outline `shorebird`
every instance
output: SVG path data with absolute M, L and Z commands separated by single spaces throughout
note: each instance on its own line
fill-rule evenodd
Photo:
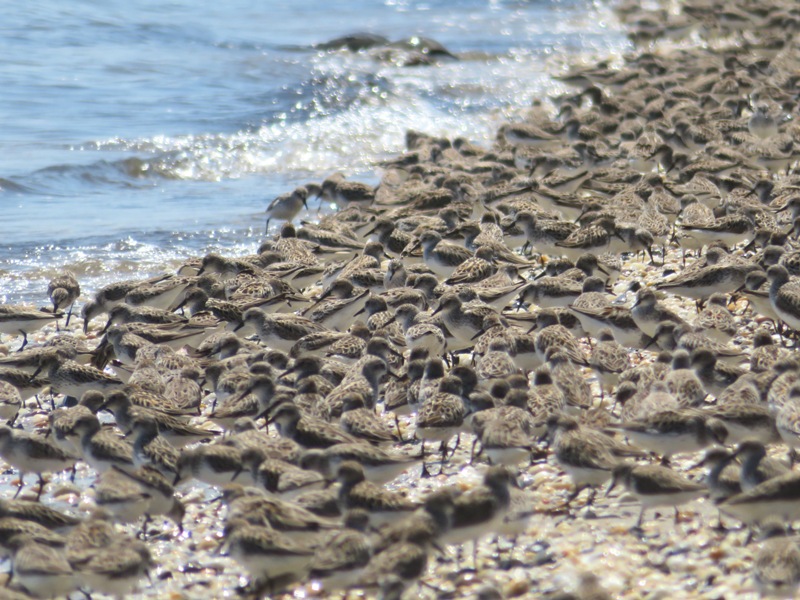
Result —
M 345 461 L 339 465 L 336 478 L 341 485 L 339 492 L 339 501 L 342 511 L 361 509 L 368 511 L 370 522 L 379 527 L 386 524 L 396 522 L 410 514 L 418 508 L 419 504 L 410 500 L 403 494 L 385 488 L 366 479 L 363 468 L 357 463 L 353 461 Z
M 555 142 L 560 141 L 559 135 L 549 133 L 529 123 L 521 123 L 511 124 L 509 123 L 502 128 L 502 132 L 506 141 L 512 145 L 527 146 L 536 148 L 551 145 Z
M 800 285 L 790 280 L 787 269 L 781 265 L 772 265 L 767 272 L 769 283 L 769 298 L 771 306 L 775 313 L 787 326 L 796 331 L 800 330 Z
M 295 218 L 302 208 L 308 210 L 307 199 L 309 195 L 309 190 L 304 186 L 299 186 L 292 191 L 280 195 L 273 200 L 265 211 L 267 217 L 266 222 L 265 230 L 268 234 L 270 221 L 274 219 L 291 222 Z
M 39 502 L 34 502 L 14 499 L 10 500 L 1 499 L 0 504 L 0 518 L 10 518 L 30 521 L 56 532 L 67 533 L 74 531 L 75 527 L 81 523 L 81 519 L 68 515 Z
M 625 240 L 620 237 L 613 219 L 604 217 L 594 223 L 576 230 L 565 240 L 556 242 L 555 245 L 560 253 L 573 260 L 577 260 L 583 253 L 602 254 L 609 250 L 613 237 L 618 237 L 624 244 Z
M 564 241 L 578 228 L 572 223 L 567 221 L 542 219 L 538 218 L 533 212 L 523 211 L 517 214 L 516 222 L 524 234 L 526 245 L 534 252 L 555 257 L 562 253 L 556 244 Z
M 483 328 L 483 322 L 486 315 L 495 312 L 490 307 L 484 306 L 473 307 L 466 306 L 456 294 L 449 293 L 444 295 L 440 299 L 439 305 L 433 313 L 434 316 L 440 314 L 443 323 L 452 337 L 447 342 L 448 350 L 457 351 L 472 347 L 476 336 Z
M 95 415 L 88 415 L 79 418 L 73 426 L 72 435 L 79 439 L 83 460 L 99 473 L 103 473 L 115 466 L 123 470 L 133 470 L 133 447 L 123 439 L 108 429 L 104 429 Z
M 572 479 L 574 488 L 562 506 L 567 508 L 580 494 L 585 488 L 593 488 L 586 505 L 592 505 L 597 492 L 596 487 L 602 485 L 611 479 L 613 470 L 621 461 L 614 453 L 613 440 L 593 431 L 581 427 L 576 419 L 562 415 L 553 415 L 547 419 L 547 436 L 556 462 Z
M 689 271 L 657 286 L 658 289 L 680 296 L 692 298 L 700 302 L 717 293 L 724 294 L 730 293 L 741 287 L 745 282 L 746 277 L 749 272 L 758 268 L 755 264 L 714 264 L 693 272 Z
M 604 328 L 599 331 L 598 342 L 593 349 L 588 362 L 589 366 L 597 372 L 603 395 L 611 390 L 618 384 L 620 374 L 632 366 L 628 350 L 615 341 L 612 331 L 608 328 Z
M 424 350 L 431 356 L 442 356 L 446 348 L 446 340 L 445 335 L 441 328 L 434 323 L 427 320 L 425 315 L 415 306 L 410 304 L 404 304 L 396 308 L 394 317 L 402 328 L 406 344 L 410 351 L 417 349 Z
M 374 555 L 364 570 L 357 585 L 366 589 L 380 588 L 379 598 L 401 598 L 406 589 L 423 576 L 428 564 L 428 550 L 436 541 L 436 532 L 427 525 L 414 519 L 408 522 L 401 541 L 393 543 L 381 552 Z
M 242 463 L 242 451 L 236 447 L 220 444 L 211 444 L 207 445 L 200 445 L 187 449 L 183 449 L 177 463 L 177 472 L 173 481 L 173 486 L 193 478 L 214 486 L 223 486 L 231 482 L 243 470 Z
M 96 292 L 92 300 L 84 304 L 81 311 L 81 315 L 84 321 L 83 326 L 84 333 L 88 332 L 88 327 L 91 321 L 98 316 L 109 311 L 115 306 L 124 302 L 127 294 L 142 283 L 153 284 L 166 279 L 169 275 L 159 275 L 144 281 L 138 281 L 134 280 L 113 282 L 103 287 Z
M 297 541 L 283 533 L 262 525 L 254 525 L 242 519 L 229 519 L 225 527 L 225 536 L 222 543 L 230 556 L 244 567 L 252 578 L 254 589 L 258 595 L 270 588 L 274 591 L 276 584 L 284 585 L 302 579 L 307 572 L 314 553 L 313 547 Z
M 63 274 L 56 277 L 49 282 L 47 292 L 50 299 L 53 305 L 53 314 L 63 310 L 67 310 L 67 316 L 65 324 L 65 328 L 69 326 L 70 321 L 75 302 L 80 295 L 80 286 L 75 276 L 70 272 L 64 272 Z
M 680 233 L 679 237 L 681 246 L 689 248 L 698 249 L 720 241 L 729 247 L 748 242 L 753 239 L 755 228 L 754 220 L 751 214 L 736 213 L 717 219 L 713 223 L 690 225 L 684 222 L 680 227 Z
M 38 598 L 53 598 L 59 596 L 67 596 L 80 587 L 79 578 L 60 549 L 39 542 L 34 536 L 22 534 L 11 538 L 9 544 L 13 550 L 11 583 L 21 587 Z
M 354 587 L 373 554 L 373 544 L 366 532 L 370 518 L 369 513 L 362 509 L 351 509 L 344 515 L 343 530 L 332 535 L 316 548 L 310 564 L 309 579 L 322 581 L 325 590 L 329 592 Z
M 607 494 L 618 485 L 622 485 L 642 503 L 640 513 L 634 528 L 641 529 L 645 510 L 650 507 L 665 506 L 671 506 L 675 508 L 675 515 L 676 523 L 679 517 L 678 506 L 698 498 L 706 493 L 706 486 L 688 480 L 671 469 L 657 465 L 638 465 L 625 464 L 614 467 L 612 482 L 608 489 Z
M 583 284 L 568 278 L 558 276 L 556 277 L 543 277 L 535 281 L 525 284 L 520 290 L 518 303 L 534 305 L 544 308 L 570 307 L 583 292 Z
M 462 385 L 460 380 L 453 376 L 443 377 L 439 386 L 439 390 L 423 402 L 417 412 L 416 419 L 416 435 L 423 440 L 421 454 L 423 462 L 423 476 L 429 475 L 425 461 L 425 441 L 440 441 L 440 450 L 442 458 L 440 468 L 440 474 L 443 470 L 446 460 L 449 440 L 461 430 L 466 412 L 465 406 L 461 396 Z
M 800 518 L 800 476 L 795 472 L 790 472 L 783 475 L 769 479 L 749 490 L 728 499 L 719 506 L 720 510 L 735 517 L 748 525 L 774 518 L 781 518 L 790 522 Z
M 301 414 L 298 408 L 291 402 L 283 402 L 271 410 L 269 414 L 269 422 L 275 424 L 281 436 L 289 438 L 306 448 L 317 448 L 324 449 L 339 443 L 356 443 L 360 441 L 334 424 L 312 416 Z
M 771 520 L 765 524 L 762 534 L 763 541 L 759 550 L 755 556 L 752 569 L 755 583 L 762 597 L 774 597 L 791 598 L 796 596 L 800 585 L 800 551 L 795 540 L 788 537 L 784 523 Z
M 666 460 L 674 454 L 697 451 L 714 442 L 723 443 L 728 433 L 722 422 L 710 418 L 707 420 L 705 416 L 689 409 L 663 410 L 645 418 L 634 421 L 610 426 L 624 433 L 635 446 L 657 453 Z
M 375 199 L 375 189 L 364 183 L 345 180 L 343 175 L 337 173 L 325 179 L 322 184 L 320 192 L 320 196 L 325 200 L 334 203 L 340 208 L 346 208 L 352 205 L 368 206 L 372 205 Z
M 457 267 L 472 257 L 472 253 L 463 246 L 444 241 L 439 233 L 429 230 L 421 233 L 417 241 L 408 251 L 412 252 L 417 247 L 421 247 L 424 264 L 440 278 L 447 278 L 451 276 Z
M 511 495 L 509 487 L 515 483 L 513 476 L 504 466 L 492 466 L 484 474 L 482 483 L 473 487 L 454 498 L 452 521 L 451 527 L 442 535 L 442 540 L 448 543 L 463 543 L 467 541 L 476 542 L 485 536 L 495 532 L 502 525 L 511 503 Z
M 714 292 L 708 298 L 708 302 L 697 318 L 696 325 L 701 329 L 701 333 L 719 343 L 726 344 L 731 341 L 737 332 L 737 324 L 735 318 L 728 308 L 728 298 L 726 294 L 719 292 Z
M 250 308 L 242 315 L 242 323 L 235 330 L 241 329 L 245 325 L 252 326 L 262 343 L 272 348 L 286 352 L 290 351 L 293 345 L 301 338 L 311 333 L 324 331 L 324 327 L 306 318 L 290 314 L 278 314 L 270 315 L 257 308 Z
M 39 479 L 39 487 L 37 495 L 37 502 L 43 492 L 45 483 L 43 473 L 57 473 L 73 467 L 75 459 L 65 453 L 45 438 L 37 435 L 12 429 L 5 425 L 0 425 L 0 456 L 10 465 L 19 470 L 20 474 L 17 496 L 24 485 L 24 474 L 29 473 L 36 473 Z
M 317 544 L 320 540 L 320 535 L 338 528 L 338 523 L 334 520 L 321 517 L 305 509 L 295 502 L 290 502 L 256 488 L 245 487 L 237 483 L 230 483 L 223 486 L 221 498 L 228 506 L 228 521 L 240 519 L 246 522 L 270 528 L 285 535 L 294 541 L 305 544 Z
M 576 306 L 574 304 L 569 307 L 580 319 L 585 331 L 590 334 L 605 327 L 611 330 L 615 340 L 623 346 L 641 349 L 652 343 L 652 338 L 644 333 L 639 327 L 633 316 L 631 309 L 623 306 L 588 307 L 584 306 Z
M 544 309 L 537 314 L 536 323 L 537 331 L 534 344 L 536 354 L 541 364 L 547 360 L 548 351 L 554 350 L 564 355 L 572 362 L 578 365 L 587 365 L 588 361 L 583 351 L 574 337 L 569 330 L 560 324 L 554 310 Z
M 174 477 L 178 470 L 177 464 L 180 456 L 180 451 L 159 435 L 158 423 L 154 419 L 145 418 L 134 421 L 131 433 L 135 436 L 133 444 L 133 462 L 136 467 L 147 466 L 154 468 L 167 477 Z
M 41 311 L 34 308 L 10 305 L 0 305 L 0 333 L 14 335 L 21 334 L 23 337 L 23 343 L 18 350 L 23 350 L 26 346 L 28 342 L 28 334 L 37 331 L 51 322 L 57 321 L 62 315 L 62 313 Z
M 717 504 L 737 494 L 742 492 L 738 466 L 734 463 L 735 453 L 721 447 L 712 447 L 705 452 L 697 467 L 705 466 L 710 469 L 704 480 L 709 492 L 710 499 Z
M 691 367 L 691 359 L 689 354 L 686 350 L 680 349 L 672 353 L 671 369 L 667 374 L 664 380 L 669 392 L 674 395 L 678 405 L 682 407 L 700 407 L 707 395 L 706 389 Z
M 115 377 L 88 365 L 83 365 L 72 360 L 66 359 L 58 354 L 43 356 L 38 368 L 31 377 L 35 378 L 41 371 L 46 371 L 53 391 L 75 398 L 81 398 L 87 391 L 94 390 L 105 392 L 112 391 L 122 385 L 122 381 Z
M 149 574 L 150 570 L 155 567 L 156 563 L 148 547 L 144 542 L 137 540 L 120 539 L 108 547 L 96 552 L 86 563 L 80 566 L 80 573 L 82 577 L 86 577 L 87 586 L 94 592 L 119 598 L 126 597 L 135 591 L 141 579 Z
M 742 491 L 746 492 L 756 487 L 763 482 L 773 478 L 785 475 L 791 471 L 787 465 L 776 459 L 767 457 L 767 453 L 764 444 L 754 439 L 747 439 L 740 443 L 736 450 L 735 456 L 741 461 L 740 480 Z
M 0 419 L 4 419 L 9 426 L 13 426 L 22 405 L 22 398 L 20 393 L 16 387 L 9 383 L 0 379 Z
M 647 288 L 642 288 L 637 295 L 636 302 L 631 310 L 631 315 L 634 321 L 641 331 L 653 338 L 660 323 L 667 321 L 675 323 L 679 325 L 685 324 L 685 320 L 675 313 L 658 302 L 654 290 Z
M 356 315 L 362 311 L 370 293 L 368 289 L 356 289 L 351 282 L 345 279 L 337 279 L 320 297 L 318 301 L 303 312 L 303 316 L 319 326 L 338 331 L 346 330 L 352 323 Z

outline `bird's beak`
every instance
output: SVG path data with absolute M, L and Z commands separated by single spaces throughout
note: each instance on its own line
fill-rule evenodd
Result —
M 246 397 L 246 396 L 252 392 L 252 386 L 247 386 L 240 395 L 230 400 L 232 402 L 237 402 L 241 400 Z
M 705 466 L 706 462 L 705 458 L 704 458 L 699 461 L 689 466 L 689 470 L 692 470 Z
M 223 555 L 223 550 L 225 543 L 225 538 L 222 538 L 217 546 L 213 552 L 214 555 L 221 556 Z
M 274 406 L 269 406 L 255 417 L 255 421 L 261 418 L 265 418 L 265 422 L 267 427 L 274 422 L 274 418 L 269 417 L 268 414 Z
M 297 366 L 293 366 L 282 373 L 276 379 L 281 380 L 295 372 L 297 370 Z
M 183 307 L 187 304 L 187 300 L 185 296 L 184 299 L 175 307 L 175 311 L 183 309 Z
M 411 248 L 404 252 L 403 253 L 404 257 L 409 255 L 420 247 L 421 247 L 421 242 L 417 240 L 411 247 Z

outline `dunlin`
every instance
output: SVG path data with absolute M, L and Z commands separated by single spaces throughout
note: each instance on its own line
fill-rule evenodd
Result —
M 608 493 L 618 485 L 623 485 L 632 494 L 636 497 L 641 504 L 641 510 L 634 528 L 641 529 L 645 510 L 650 507 L 665 506 L 671 506 L 675 507 L 676 521 L 679 515 L 678 506 L 700 497 L 706 493 L 705 486 L 688 480 L 674 471 L 665 467 L 656 465 L 637 465 L 623 464 L 614 468 L 612 482 L 608 489 Z

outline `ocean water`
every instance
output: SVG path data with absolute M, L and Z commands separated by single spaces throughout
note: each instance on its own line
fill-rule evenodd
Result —
M 462 136 L 488 147 L 500 122 L 519 117 L 532 99 L 564 90 L 550 76 L 572 63 L 621 54 L 630 47 L 607 3 L 588 0 L 419 0 L 279 1 L 124 0 L 58 2 L 45 0 L 6 9 L 2 23 L 3 65 L 0 76 L 0 301 L 46 305 L 46 281 L 64 267 L 76 272 L 86 296 L 99 286 L 120 277 L 137 277 L 174 269 L 182 260 L 214 250 L 229 254 L 252 253 L 264 236 L 264 210 L 273 197 L 307 181 L 320 181 L 336 171 L 370 183 L 379 180 L 377 160 L 402 151 L 405 131 L 410 128 L 437 135 Z M 372 53 L 317 49 L 313 45 L 354 32 L 371 32 L 395 41 L 421 35 L 437 40 L 457 57 L 426 66 L 407 66 L 376 59 Z

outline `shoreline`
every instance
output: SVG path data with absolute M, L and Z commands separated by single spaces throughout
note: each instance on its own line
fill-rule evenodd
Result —
M 566 200 L 594 198 L 593 210 L 612 213 L 618 223 L 625 222 L 619 206 L 637 217 L 633 227 L 650 235 L 631 238 L 627 247 L 649 239 L 639 250 L 654 250 L 657 265 L 634 254 L 625 257 L 612 295 L 622 296 L 632 281 L 655 286 L 702 263 L 693 255 L 683 267 L 680 249 L 659 228 L 647 229 L 647 210 L 654 193 L 687 184 L 693 171 L 704 172 L 696 157 L 716 159 L 759 179 L 763 168 L 777 188 L 790 179 L 774 167 L 782 160 L 795 163 L 794 148 L 770 154 L 769 141 L 795 129 L 790 121 L 779 121 L 765 140 L 747 139 L 750 110 L 742 103 L 757 92 L 755 104 L 768 98 L 755 82 L 747 95 L 718 89 L 719 76 L 705 92 L 693 90 L 705 60 L 713 73 L 738 62 L 729 78 L 736 80 L 741 68 L 754 82 L 767 71 L 771 83 L 787 72 L 773 56 L 765 67 L 754 59 L 748 72 L 745 53 L 705 48 L 702 53 L 678 44 L 656 42 L 654 52 L 638 51 L 619 69 L 592 68 L 564 75 L 560 79 L 587 84 L 573 95 L 567 94 L 556 101 L 563 120 L 554 121 L 548 111 L 532 111 L 523 128 L 505 128 L 505 138 L 489 149 L 419 135 L 406 153 L 390 161 L 400 167 L 384 169 L 377 197 L 364 214 L 344 207 L 320 220 L 322 232 L 306 224 L 297 239 L 314 239 L 325 248 L 342 241 L 342 231 L 331 224 L 356 226 L 356 236 L 345 235 L 344 242 L 364 243 L 358 236 L 370 228 L 376 208 L 397 223 L 404 219 L 436 215 L 439 208 L 456 208 L 460 225 L 487 207 L 502 214 L 501 224 L 510 228 L 512 215 L 522 207 L 547 211 L 575 209 Z M 684 507 L 684 520 L 674 525 L 667 507 L 657 518 L 648 510 L 644 540 L 628 532 L 638 510 L 617 497 L 599 497 L 593 508 L 583 509 L 584 496 L 578 499 L 572 517 L 546 514 L 567 496 L 569 481 L 550 455 L 546 463 L 520 467 L 521 502 L 534 513 L 512 551 L 498 552 L 487 539 L 477 550 L 482 566 L 476 574 L 456 564 L 454 549 L 442 557 L 431 551 L 425 581 L 462 597 L 490 584 L 509 597 L 535 597 L 561 589 L 578 589 L 579 573 L 592 572 L 616 598 L 685 596 L 714 598 L 733 593 L 742 598 L 756 597 L 750 571 L 757 544 L 744 545 L 744 531 L 724 535 L 711 529 L 717 509 L 707 498 Z M 159 565 L 157 582 L 142 594 L 188 598 L 232 592 L 245 573 L 232 559 L 215 555 L 226 510 L 207 502 L 218 494 L 211 486 L 195 483 L 178 488 L 187 511 L 187 535 L 147 542 Z M 617 13 L 632 26 L 630 34 L 636 41 L 688 33 L 715 44 L 714 29 L 702 29 L 703 16 L 731 41 L 739 37 L 736 21 L 717 22 L 694 6 L 689 13 L 635 12 L 632 6 L 621 5 Z M 421 480 L 415 472 L 396 479 L 389 489 L 404 490 L 416 501 L 446 484 L 470 487 L 479 484 L 485 465 L 468 466 L 469 434 L 445 466 L 445 474 Z M 278 237 L 266 246 L 278 256 L 236 258 L 204 271 L 244 285 L 251 270 L 262 276 L 274 265 L 287 262 L 296 243 L 280 245 Z M 60 473 L 47 488 L 43 500 L 82 514 L 92 505 L 94 490 L 81 490 Z M 730 346 L 752 352 L 752 335 L 759 325 L 742 299 L 725 304 L 735 312 L 737 329 Z M 689 321 L 696 319 L 694 299 L 664 291 L 663 303 Z M 45 429 L 47 414 L 30 398 L 21 420 L 27 429 Z M 601 397 L 597 378 L 587 368 L 581 371 L 592 390 L 592 405 L 606 421 L 613 419 Z M 754 182 L 742 177 L 723 200 L 734 209 L 747 200 Z M 93 321 L 85 340 L 75 314 L 69 330 L 77 340 L 91 344 L 101 336 L 102 317 Z M 673 470 L 696 479 L 700 472 L 689 468 L 701 455 L 694 454 L 672 461 Z M 628 352 L 634 366 L 652 364 L 658 353 L 634 348 Z M 628 181 L 624 169 L 659 159 L 662 164 Z M 58 337 L 51 326 L 28 336 L 32 348 Z M 771 58 L 774 50 L 750 29 L 752 51 Z M 327 264 L 353 256 L 345 244 L 336 251 L 322 251 Z M 205 395 L 196 424 L 208 428 L 212 399 Z M 295 291 L 309 298 L 322 290 L 320 276 Z M 748 240 L 739 240 L 727 259 L 754 258 L 755 252 L 742 250 Z M 20 338 L 2 335 L 0 353 L 12 356 Z M 533 260 L 521 268 L 525 280 L 543 271 Z M 295 270 L 274 271 L 276 277 L 287 283 L 300 280 Z M 291 588 L 312 597 L 325 594 L 308 583 Z M 78 469 L 79 482 L 92 481 L 92 471 L 83 464 Z M 796 63 L 791 41 L 784 50 L 784 64 Z M 396 445 L 392 450 L 406 455 L 416 453 L 418 446 Z M 400 420 L 406 438 L 413 427 L 413 417 Z M 331 199 L 351 188 L 332 183 Z M 657 238 L 666 237 L 667 256 L 659 255 Z M 721 181 L 728 167 L 720 163 L 713 174 Z M 787 199 L 768 195 L 774 210 Z M 174 534 L 173 526 L 156 521 L 163 533 Z M 626 117 L 637 106 L 646 119 Z M 0 481 L 9 487 L 17 476 L 5 474 Z M 582 337 L 579 348 L 588 355 L 592 347 Z M 198 271 L 200 256 L 183 273 Z M 598 414 L 581 411 L 588 425 Z M 561 164 L 547 160 L 565 150 Z M 717 125 L 710 140 L 702 127 Z M 783 455 L 784 447 L 777 443 L 770 454 Z M 520 311 L 512 309 L 505 314 L 511 323 Z M 662 26 L 650 22 L 656 16 L 668 18 Z M 790 226 L 778 212 L 780 230 Z M 569 182 L 583 178 L 573 193 Z M 717 114 L 712 103 L 725 98 Z M 435 193 L 443 193 L 446 199 L 441 207 Z M 377 269 L 383 274 L 387 263 L 384 258 Z M 639 70 L 639 89 L 631 70 Z M 660 217 L 679 217 L 664 209 Z M 635 293 L 627 292 L 628 306 Z M 22 498 L 33 496 L 27 487 Z M 744 158 L 730 159 L 735 151 Z M 733 8 L 744 11 L 748 3 Z

